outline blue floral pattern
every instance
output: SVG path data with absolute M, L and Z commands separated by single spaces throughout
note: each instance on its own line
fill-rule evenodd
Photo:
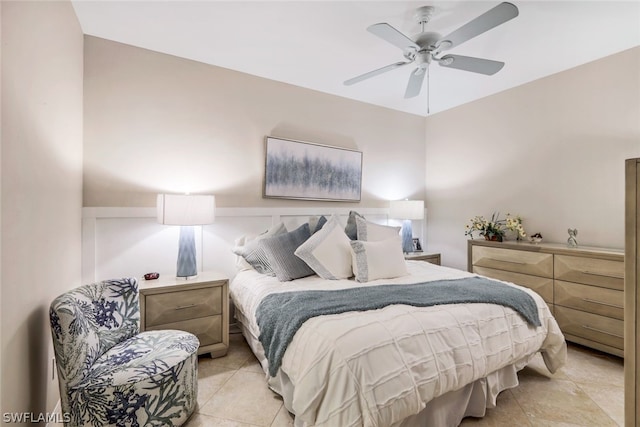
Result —
M 60 296 L 51 303 L 50 321 L 59 378 L 62 411 L 69 414 L 71 419 L 67 426 L 178 426 L 184 423 L 195 409 L 197 397 L 197 359 L 198 339 L 190 333 L 172 330 L 139 332 L 140 315 L 137 282 L 135 278 L 99 282 L 79 287 Z

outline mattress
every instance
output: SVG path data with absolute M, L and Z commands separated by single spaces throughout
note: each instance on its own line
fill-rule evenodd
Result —
M 230 293 L 236 307 L 236 317 L 248 342 L 261 364 L 270 387 L 283 397 L 285 406 L 295 417 L 295 426 L 392 426 L 425 425 L 457 425 L 465 415 L 483 416 L 485 408 L 494 406 L 499 391 L 518 385 L 516 374 L 537 352 L 541 352 L 549 371 L 554 372 L 566 362 L 566 345 L 562 334 L 548 307 L 539 295 L 529 289 L 510 284 L 530 294 L 536 303 L 542 326 L 533 328 L 513 309 L 493 304 L 454 304 L 420 308 L 406 305 L 392 305 L 382 309 L 316 317 L 304 322 L 287 348 L 276 376 L 268 376 L 268 363 L 259 340 L 260 331 L 255 314 L 263 298 L 272 293 L 302 290 L 324 290 L 395 284 L 407 284 L 470 277 L 475 274 L 418 261 L 407 261 L 408 276 L 357 283 L 352 280 L 325 280 L 312 276 L 287 282 L 249 270 L 239 272 L 231 282 Z

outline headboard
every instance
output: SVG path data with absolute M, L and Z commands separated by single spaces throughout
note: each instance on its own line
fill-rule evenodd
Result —
M 89 283 L 99 280 L 131 276 L 140 278 L 144 273 L 157 272 L 166 277 L 175 275 L 177 258 L 179 227 L 162 225 L 156 222 L 156 208 L 83 207 L 82 230 L 82 283 Z M 198 271 L 216 270 L 226 274 L 231 280 L 236 272 L 235 263 L 236 257 L 231 251 L 237 238 L 246 234 L 259 234 L 282 220 L 289 231 L 308 221 L 310 216 L 337 214 L 344 225 L 350 211 L 354 210 L 365 216 L 367 220 L 380 224 L 401 225 L 400 221 L 388 219 L 388 208 L 343 208 L 335 207 L 311 208 L 307 207 L 267 208 L 222 208 L 216 208 L 216 218 L 213 224 L 195 228 Z M 424 241 L 425 220 L 413 222 L 414 235 Z

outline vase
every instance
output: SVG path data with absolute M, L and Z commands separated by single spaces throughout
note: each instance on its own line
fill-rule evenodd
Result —
M 485 240 L 490 241 L 495 241 L 502 242 L 502 237 L 498 235 L 488 236 L 489 235 L 484 235 Z
M 506 230 L 505 233 L 504 240 L 513 241 L 518 241 L 519 239 L 519 235 L 518 231 L 514 230 Z

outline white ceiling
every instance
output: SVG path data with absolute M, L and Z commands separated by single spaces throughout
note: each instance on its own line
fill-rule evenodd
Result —
M 497 74 L 488 76 L 442 67 L 434 63 L 430 68 L 430 95 L 424 86 L 419 97 L 407 100 L 403 96 L 412 65 L 397 69 L 351 86 L 344 86 L 342 81 L 366 72 L 404 59 L 399 49 L 366 31 L 369 25 L 385 21 L 412 38 L 420 30 L 413 16 L 417 7 L 428 5 L 436 6 L 436 13 L 426 29 L 445 35 L 500 3 L 499 2 L 473 1 L 194 1 L 187 0 L 159 1 L 75 0 L 73 4 L 84 33 L 319 91 L 419 115 L 426 116 L 428 103 L 432 114 L 640 45 L 640 1 L 513 1 L 519 9 L 519 16 L 447 52 L 502 61 L 507 65 Z

